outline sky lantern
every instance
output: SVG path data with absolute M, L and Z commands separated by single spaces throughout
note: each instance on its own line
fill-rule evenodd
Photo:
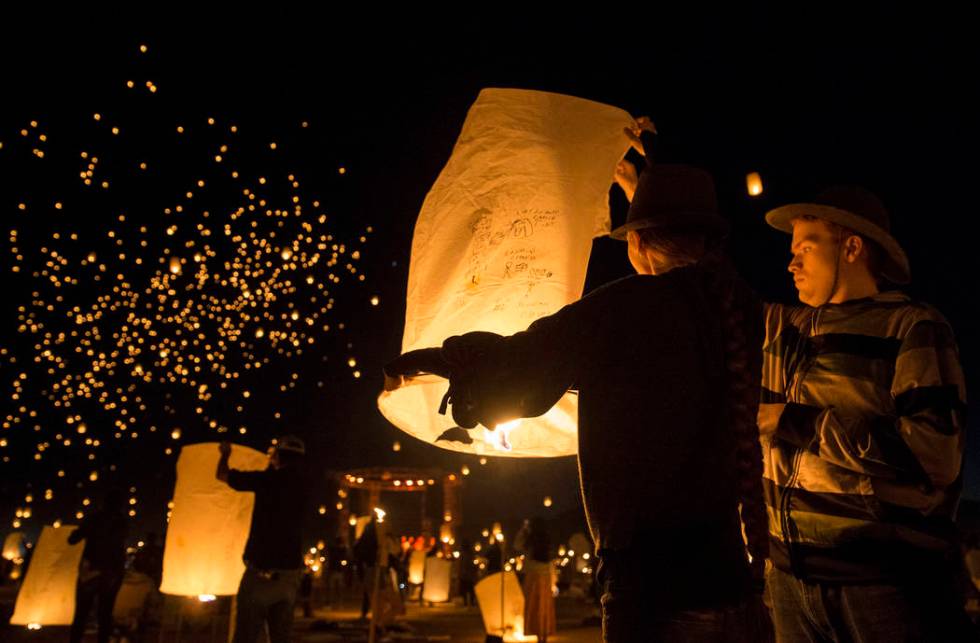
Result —
M 409 556 L 408 575 L 409 584 L 420 585 L 424 581 L 425 564 L 427 559 L 425 550 L 413 550 Z
M 453 152 L 422 205 L 414 233 L 408 284 L 402 351 L 439 346 L 448 336 L 478 330 L 510 335 L 581 297 L 593 238 L 609 232 L 608 194 L 614 169 L 629 147 L 622 130 L 634 120 L 622 109 L 574 97 L 530 90 L 484 89 L 470 109 Z M 455 425 L 450 416 L 436 412 L 449 383 L 435 375 L 408 379 L 402 387 L 379 396 L 379 408 L 389 421 L 419 439 L 456 451 L 492 455 L 540 457 L 571 455 L 577 451 L 577 399 L 569 393 L 543 417 L 526 419 L 506 432 L 475 431 L 458 439 L 437 439 Z
M 490 574 L 475 585 L 475 592 L 487 635 L 502 636 L 505 641 L 514 640 L 525 640 L 524 635 L 524 614 L 525 602 L 523 592 L 515 572 L 510 571 Z
M 758 172 L 751 172 L 746 175 L 746 184 L 748 195 L 755 197 L 761 195 L 763 192 L 763 185 L 761 177 Z
M 450 586 L 452 565 L 450 561 L 434 556 L 425 559 L 424 582 L 422 596 L 423 601 L 434 603 L 448 602 L 450 595 Z
M 44 526 L 34 551 L 23 583 L 17 596 L 14 613 L 9 622 L 13 625 L 23 625 L 33 629 L 48 625 L 70 625 L 74 614 L 76 585 L 79 565 L 84 547 L 83 543 L 68 545 L 68 537 L 76 526 Z
M 9 533 L 4 540 L 2 552 L 2 556 L 5 560 L 12 561 L 19 561 L 23 559 L 26 553 L 24 534 L 23 532 L 14 531 Z
M 177 461 L 177 476 L 173 499 L 173 506 L 165 543 L 161 593 L 186 596 L 235 595 L 245 569 L 242 558 L 249 532 L 255 494 L 236 491 L 214 477 L 220 453 L 218 444 L 213 442 L 183 446 Z M 268 465 L 268 457 L 259 451 L 233 444 L 229 464 L 231 468 L 242 470 L 262 470 Z

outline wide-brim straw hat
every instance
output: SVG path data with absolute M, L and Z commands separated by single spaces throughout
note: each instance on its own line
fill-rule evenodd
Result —
M 645 168 L 639 176 L 637 188 L 628 211 L 626 222 L 612 231 L 610 235 L 613 239 L 624 240 L 628 231 L 649 228 L 663 228 L 702 232 L 711 237 L 725 236 L 729 230 L 729 224 L 718 212 L 716 193 L 713 179 L 707 171 L 692 166 L 680 164 L 653 164 Z
M 911 279 L 909 261 L 903 249 L 890 232 L 890 219 L 887 211 L 878 197 L 866 189 L 854 186 L 834 186 L 823 191 L 812 202 L 790 204 L 773 209 L 766 214 L 766 223 L 779 230 L 792 234 L 792 220 L 808 216 L 818 218 L 847 228 L 877 244 L 884 253 L 881 276 L 896 284 L 907 284 Z

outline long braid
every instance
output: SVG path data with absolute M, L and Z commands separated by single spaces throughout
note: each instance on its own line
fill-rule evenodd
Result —
M 736 480 L 742 522 L 747 547 L 755 577 L 759 579 L 769 554 L 768 518 L 762 491 L 762 458 L 757 421 L 757 415 L 760 396 L 760 378 L 761 342 L 750 342 L 748 329 L 761 331 L 761 306 L 753 298 L 739 297 L 737 291 L 740 285 L 737 277 L 729 278 L 716 274 L 709 281 L 709 291 L 719 308 L 722 322 L 727 376 L 726 410 L 736 443 Z

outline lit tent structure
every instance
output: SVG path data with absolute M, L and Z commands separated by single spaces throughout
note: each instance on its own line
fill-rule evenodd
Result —
M 203 443 L 184 446 L 177 461 L 177 473 L 172 512 L 167 531 L 163 561 L 162 593 L 198 597 L 236 594 L 245 569 L 242 559 L 249 532 L 255 494 L 235 491 L 215 478 L 220 446 L 216 443 Z M 268 465 L 268 456 L 253 449 L 233 444 L 229 464 L 231 468 L 241 470 L 261 470 Z
M 439 346 L 446 337 L 478 329 L 508 335 L 578 299 L 582 293 L 593 238 L 609 232 L 608 193 L 616 165 L 629 147 L 622 130 L 634 120 L 621 109 L 574 97 L 530 90 L 484 89 L 470 108 L 452 155 L 422 205 L 413 238 L 402 352 Z M 436 412 L 448 386 L 443 378 L 422 375 L 379 397 L 379 408 L 389 421 L 415 437 L 451 450 L 488 455 L 553 457 L 574 454 L 577 449 L 577 399 L 570 393 L 543 416 L 472 434 L 472 442 L 436 440 L 455 425 L 450 417 Z

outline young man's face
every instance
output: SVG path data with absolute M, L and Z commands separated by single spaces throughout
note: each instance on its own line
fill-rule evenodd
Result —
M 794 284 L 798 291 L 800 301 L 811 306 L 819 306 L 830 301 L 838 274 L 838 264 L 841 260 L 839 248 L 841 242 L 840 233 L 833 229 L 823 220 L 796 219 L 792 223 L 793 228 L 791 247 L 792 259 L 787 269 L 793 274 Z

